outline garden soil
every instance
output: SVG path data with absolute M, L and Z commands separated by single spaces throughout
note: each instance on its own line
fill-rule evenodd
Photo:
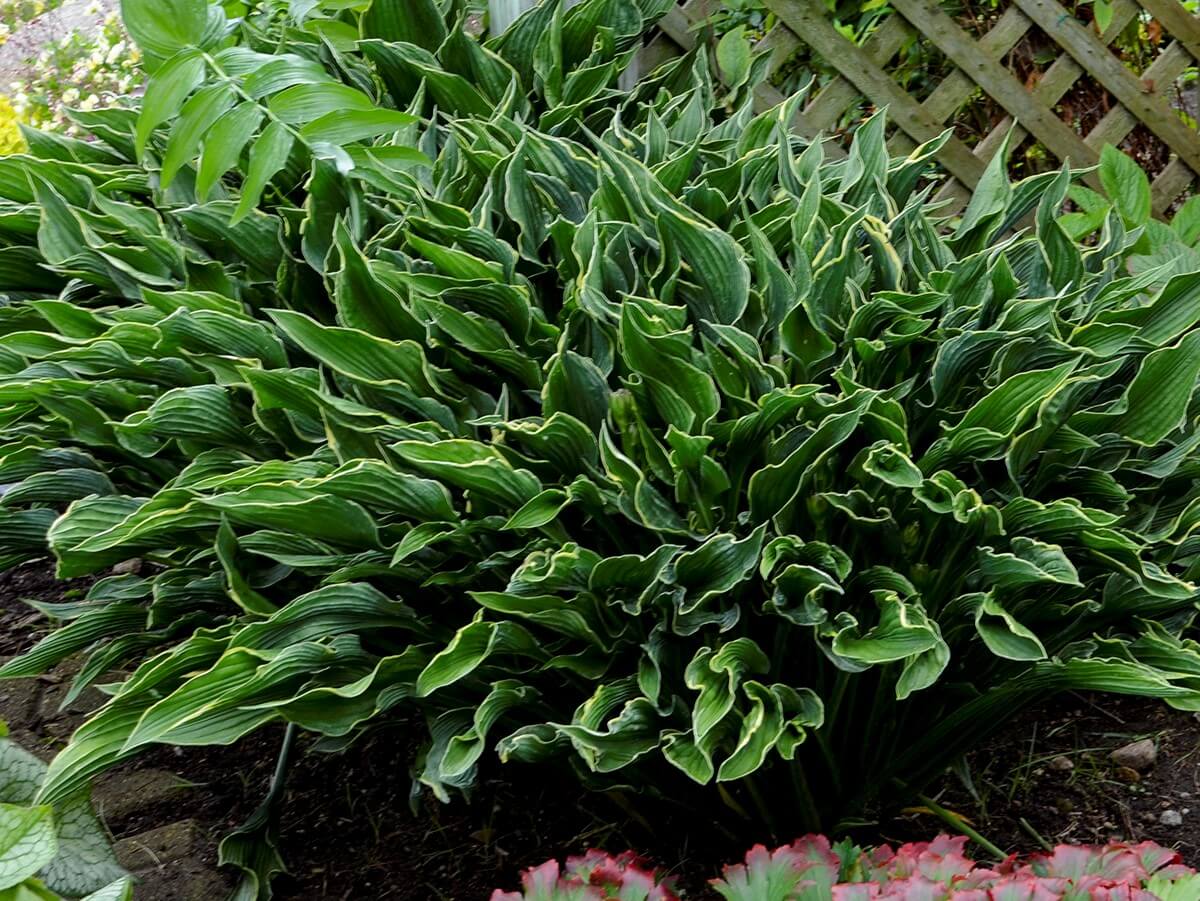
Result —
M 441 805 L 424 794 L 413 803 L 410 777 L 422 724 L 402 722 L 370 733 L 338 754 L 317 753 L 307 738 L 298 743 L 280 815 L 280 849 L 290 871 L 276 880 L 276 898 L 486 901 L 494 887 L 516 888 L 520 870 L 551 857 L 564 857 L 594 846 L 616 852 L 632 847 L 677 879 L 689 898 L 707 897 L 706 880 L 756 842 L 784 842 L 760 824 L 729 817 L 713 821 L 625 794 L 582 792 L 573 776 L 560 768 L 488 767 L 470 800 Z M 1149 839 L 1180 850 L 1189 864 L 1200 865 L 1200 723 L 1195 716 L 1139 699 L 1067 695 L 1049 702 L 1012 724 L 958 775 L 950 775 L 932 792 L 939 805 L 965 817 L 974 828 L 1007 851 L 1033 851 L 1043 843 Z M 275 726 L 228 748 L 201 749 L 162 747 L 100 779 L 94 801 L 116 838 L 119 858 L 140 878 L 137 901 L 203 901 L 225 897 L 234 876 L 217 866 L 218 839 L 247 819 L 268 788 L 284 730 Z M 46 678 L 0 683 L 0 716 L 11 723 L 13 738 L 45 758 L 52 756 L 102 696 L 94 692 L 63 710 L 60 701 L 75 664 L 67 663 Z M 53 601 L 80 594 L 88 582 L 58 583 L 46 564 L 30 564 L 0 575 L 0 656 L 20 653 L 45 632 L 46 623 L 23 599 Z M 853 834 L 861 842 L 920 840 L 947 828 L 945 822 L 919 806 Z M 1145 739 L 1153 741 L 1155 761 L 1122 768 L 1109 759 L 1111 751 Z

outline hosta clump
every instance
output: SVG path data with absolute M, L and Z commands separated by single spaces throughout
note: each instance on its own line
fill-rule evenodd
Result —
M 1103 846 L 1058 846 L 1049 854 L 1034 854 L 1022 861 L 1014 856 L 993 867 L 979 865 L 964 855 L 966 838 L 941 835 L 930 842 L 908 843 L 895 850 L 886 844 L 865 850 L 846 840 L 835 845 L 822 835 L 809 835 L 772 851 L 759 844 L 747 852 L 744 863 L 726 866 L 722 877 L 711 882 L 717 894 L 728 901 L 860 901 L 890 899 L 917 901 L 999 901 L 1081 899 L 1143 901 L 1195 898 L 1200 891 L 1200 876 L 1183 864 L 1179 854 L 1147 841 L 1139 844 L 1113 843 Z M 615 859 L 595 850 L 582 857 L 569 859 L 563 873 L 555 860 L 522 874 L 523 893 L 495 892 L 491 901 L 599 901 L 604 898 L 674 899 L 667 886 L 655 882 L 653 875 L 639 870 L 633 887 L 621 882 L 633 858 L 627 853 Z
M 96 142 L 33 135 L 30 155 L 2 159 L 0 411 L 0 561 L 9 566 L 52 550 L 63 577 L 100 572 L 133 556 L 148 561 L 143 573 L 103 577 L 83 601 L 42 607 L 63 625 L 0 675 L 33 675 L 74 651 L 89 651 L 74 692 L 117 669 L 131 673 L 53 763 L 42 797 L 54 801 L 148 745 L 225 743 L 280 719 L 344 745 L 369 728 L 419 710 L 430 726 L 416 778 L 442 798 L 471 786 L 483 762 L 570 760 L 593 782 L 675 790 L 671 780 L 723 786 L 731 805 L 815 825 L 858 813 L 883 794 L 915 790 L 1032 699 L 1067 688 L 1123 691 L 1200 708 L 1200 653 L 1184 634 L 1195 608 L 1200 281 L 1114 210 L 1085 245 L 1071 240 L 1058 221 L 1072 175 L 1053 172 L 1010 186 L 997 159 L 960 221 L 947 225 L 927 206 L 929 162 L 941 141 L 891 159 L 882 114 L 863 124 L 845 160 L 789 132 L 800 97 L 758 112 L 754 98 L 764 60 L 727 50 L 718 81 L 702 48 L 640 78 L 629 93 L 616 80 L 666 1 L 542 3 L 501 38 L 484 44 L 464 31 L 457 3 L 268 3 L 243 22 L 196 0 L 176 0 L 177 21 L 129 0 L 126 24 L 156 64 L 141 107 L 80 114 Z

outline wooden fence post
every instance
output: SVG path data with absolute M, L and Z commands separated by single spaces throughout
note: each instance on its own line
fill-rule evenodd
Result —
M 537 5 L 538 0 L 488 0 L 490 34 L 494 37 L 500 35 L 511 26 L 521 14 Z
M 537 5 L 540 0 L 488 0 L 489 16 L 489 30 L 492 37 L 499 36 L 513 24 L 520 15 Z M 640 76 L 641 60 L 638 56 L 620 77 L 619 86 L 625 90 L 632 90 Z M 565 0 L 563 9 L 569 9 L 583 0 Z

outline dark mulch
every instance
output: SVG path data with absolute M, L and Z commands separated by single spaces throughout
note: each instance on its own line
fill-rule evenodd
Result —
M 981 833 L 1005 850 L 1036 850 L 1039 838 L 1049 843 L 1102 843 L 1112 840 L 1152 841 L 1179 850 L 1190 865 L 1200 865 L 1200 722 L 1196 714 L 1172 710 L 1163 704 L 1131 697 L 1071 695 L 1058 698 L 1024 715 L 984 749 L 970 756 L 971 790 L 961 778 L 947 777 L 938 799 L 944 807 L 966 814 Z M 1108 757 L 1113 750 L 1145 737 L 1157 745 L 1157 763 L 1140 773 L 1116 766 Z M 912 838 L 912 819 L 894 826 L 899 834 Z M 936 821 L 924 815 L 918 819 L 932 828 Z
M 56 579 L 52 567 L 47 563 L 35 562 L 0 572 L 0 656 L 10 656 L 21 652 L 30 646 L 47 631 L 47 621 L 24 601 L 28 599 L 45 602 L 57 602 L 81 596 L 96 579 L 90 577 L 64 582 Z
M 313 753 L 309 740 L 301 739 L 290 773 L 281 819 L 282 851 L 290 872 L 276 881 L 276 898 L 372 899 L 484 901 L 495 887 L 515 888 L 520 869 L 597 846 L 615 852 L 632 847 L 675 876 L 689 897 L 706 897 L 705 882 L 754 842 L 771 840 L 766 830 L 711 810 L 708 816 L 624 794 L 587 792 L 562 768 L 488 764 L 470 801 L 439 805 L 425 794 L 412 813 L 410 772 L 421 723 L 373 732 L 342 754 Z M 1102 842 L 1113 838 L 1150 839 L 1179 849 L 1190 863 L 1200 863 L 1200 723 L 1195 716 L 1139 699 L 1071 696 L 1056 699 L 1025 715 L 970 760 L 971 788 L 951 775 L 933 792 L 944 807 L 965 815 L 978 830 L 1007 851 L 1036 851 L 1039 842 Z M 211 840 L 205 858 L 215 866 L 217 839 L 247 818 L 268 788 L 283 730 L 273 726 L 229 748 L 159 748 L 139 763 L 179 773 L 198 787 L 181 799 L 141 809 L 110 825 L 120 838 L 188 817 L 196 820 Z M 44 566 L 31 565 L 0 575 L 0 654 L 28 648 L 42 628 L 18 598 L 61 599 L 63 588 Z M 915 841 L 945 829 L 945 824 L 927 811 L 912 810 L 855 836 L 863 841 Z M 1158 763 L 1132 782 L 1107 759 L 1110 750 L 1146 736 L 1158 743 Z

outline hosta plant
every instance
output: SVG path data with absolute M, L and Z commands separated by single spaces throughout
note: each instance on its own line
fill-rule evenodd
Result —
M 1065 688 L 1126 692 L 1200 709 L 1200 649 L 1186 634 L 1196 607 L 1200 275 L 1147 246 L 1148 231 L 1112 210 L 1084 244 L 1060 224 L 1073 174 L 1064 170 L 1010 185 L 998 157 L 962 218 L 946 223 L 928 203 L 934 142 L 892 159 L 882 114 L 862 125 L 847 159 L 829 159 L 788 129 L 801 97 L 761 110 L 754 99 L 765 61 L 727 46 L 719 73 L 701 47 L 620 90 L 617 79 L 668 0 L 545 2 L 488 43 L 465 31 L 459 3 L 425 0 L 262 2 L 240 20 L 234 5 L 126 0 L 126 24 L 153 69 L 140 107 L 75 113 L 94 141 L 30 133 L 30 154 L 0 158 L 0 485 L 0 566 L 53 554 L 61 576 L 102 575 L 82 601 L 38 606 L 60 626 L 0 674 L 27 677 L 85 650 L 73 695 L 108 675 L 110 698 L 52 763 L 41 800 L 67 798 L 100 772 L 154 744 L 224 744 L 280 720 L 342 748 L 366 730 L 419 712 L 429 726 L 414 778 L 441 798 L 468 789 L 491 762 L 571 761 L 590 785 L 620 784 L 680 798 L 679 785 L 708 786 L 735 810 L 814 827 L 868 811 L 881 797 L 912 793 L 1028 703 Z M 136 556 L 141 573 L 105 574 Z
M 722 877 L 711 882 L 716 894 L 727 901 L 866 901 L 877 898 L 901 901 L 1054 901 L 1058 899 L 1108 901 L 1191 901 L 1200 896 L 1200 875 L 1183 864 L 1180 854 L 1147 841 L 1139 844 L 1114 843 L 1104 846 L 1058 846 L 1049 854 L 1034 854 L 1021 861 L 1015 855 L 993 866 L 981 866 L 964 855 L 966 838 L 941 835 L 930 842 L 905 844 L 894 851 L 888 844 L 865 850 L 848 842 L 833 844 L 822 835 L 809 835 L 772 851 L 759 844 L 747 852 L 744 863 L 726 866 Z M 634 858 L 629 853 L 613 858 L 595 850 L 582 857 L 569 859 L 564 872 L 555 860 L 530 869 L 522 875 L 523 892 L 494 891 L 491 901 L 599 901 L 603 899 L 673 899 L 670 889 L 646 871 L 639 870 L 635 888 L 629 891 L 621 880 Z

